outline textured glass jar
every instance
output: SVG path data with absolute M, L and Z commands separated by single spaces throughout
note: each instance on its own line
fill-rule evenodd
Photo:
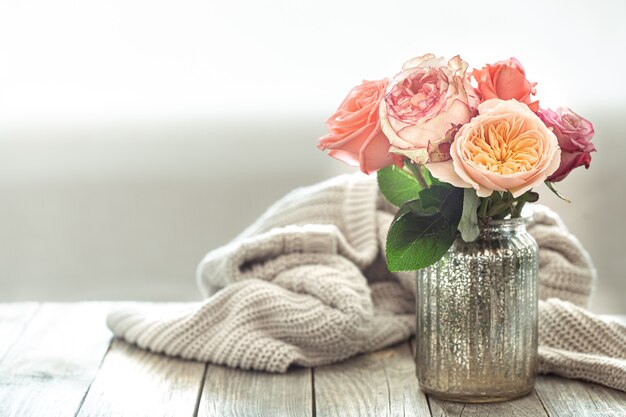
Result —
M 417 272 L 417 288 L 416 373 L 422 389 L 429 394 L 448 400 L 468 402 L 484 402 L 501 401 L 523 396 L 533 389 L 537 366 L 537 296 L 538 246 L 525 227 L 527 219 L 517 218 L 490 222 L 481 228 L 479 237 L 473 242 L 467 243 L 458 237 L 446 255 L 436 264 Z

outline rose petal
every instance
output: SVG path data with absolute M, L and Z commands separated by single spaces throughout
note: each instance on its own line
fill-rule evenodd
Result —
M 448 183 L 454 186 L 462 188 L 472 188 L 472 184 L 468 183 L 461 178 L 454 169 L 452 159 L 444 162 L 431 162 L 425 165 L 426 167 L 433 176 L 434 177 L 443 182 Z

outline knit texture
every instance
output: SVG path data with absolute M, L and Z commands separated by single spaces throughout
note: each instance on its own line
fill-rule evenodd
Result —
M 286 372 L 290 365 L 315 366 L 337 362 L 360 353 L 372 351 L 406 340 L 415 333 L 415 279 L 413 273 L 389 273 L 384 260 L 384 241 L 395 210 L 379 194 L 375 179 L 361 174 L 338 176 L 319 184 L 295 190 L 274 204 L 255 222 L 230 243 L 207 254 L 197 269 L 198 283 L 206 299 L 201 303 L 167 304 L 134 303 L 122 306 L 108 316 L 108 327 L 119 337 L 151 351 L 234 367 L 274 372 Z M 539 244 L 539 290 L 540 300 L 540 372 L 587 380 L 626 390 L 626 327 L 602 320 L 582 308 L 588 305 L 596 274 L 587 253 L 554 213 L 542 206 L 536 206 L 534 218 L 528 229 Z

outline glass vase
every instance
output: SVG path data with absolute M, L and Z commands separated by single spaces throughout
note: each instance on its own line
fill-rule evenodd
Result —
M 449 251 L 438 263 L 417 272 L 417 286 L 416 373 L 422 390 L 436 397 L 452 401 L 473 402 L 491 402 L 508 400 L 525 395 L 533 389 L 537 366 L 537 329 L 538 307 L 537 303 L 538 247 L 524 226 L 528 219 L 516 218 L 489 222 L 486 226 L 481 224 L 479 237 L 473 242 L 465 242 L 458 236 Z

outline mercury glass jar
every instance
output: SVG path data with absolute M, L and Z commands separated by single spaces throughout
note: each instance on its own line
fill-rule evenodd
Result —
M 503 401 L 525 395 L 533 389 L 537 366 L 537 329 L 538 307 L 537 301 L 538 247 L 524 226 L 528 219 L 516 218 L 491 222 L 481 227 L 479 237 L 473 242 L 466 243 L 458 236 L 447 254 L 436 265 L 417 271 L 417 293 L 416 372 L 422 391 L 447 400 L 469 402 L 484 402 Z

